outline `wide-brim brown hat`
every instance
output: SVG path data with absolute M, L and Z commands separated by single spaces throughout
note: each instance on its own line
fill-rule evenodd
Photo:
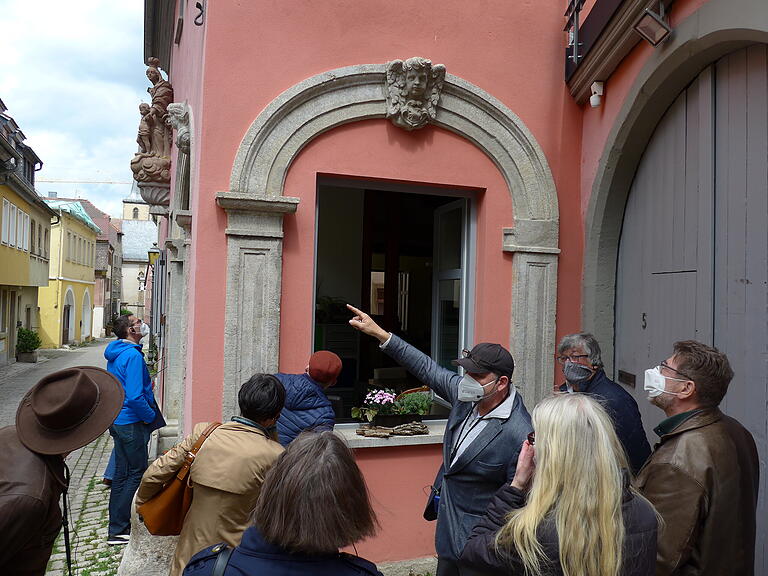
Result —
M 81 448 L 97 438 L 112 424 L 123 406 L 124 390 L 119 381 L 107 371 L 97 367 L 83 366 L 61 370 L 46 376 L 27 392 L 17 410 L 16 423 L 18 439 L 28 448 L 37 453 L 49 455 L 66 453 Z

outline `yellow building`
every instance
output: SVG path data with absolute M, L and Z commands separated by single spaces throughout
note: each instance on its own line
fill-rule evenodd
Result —
M 76 343 L 91 339 L 91 327 L 93 316 L 93 301 L 95 281 L 95 257 L 97 236 L 100 230 L 78 201 L 45 198 L 46 202 L 56 213 L 51 229 L 51 257 L 48 287 L 40 289 L 39 296 L 41 323 L 40 335 L 46 348 Z
M 17 327 L 22 327 L 39 331 L 40 323 L 38 311 L 38 289 L 48 285 L 50 224 L 54 213 L 34 190 L 34 173 L 43 165 L 32 149 L 23 143 L 25 138 L 13 119 L 5 114 L 6 108 L 0 100 L 0 243 L 0 366 L 15 360 Z

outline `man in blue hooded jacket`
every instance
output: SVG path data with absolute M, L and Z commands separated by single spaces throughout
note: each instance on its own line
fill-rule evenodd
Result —
M 121 316 L 114 322 L 113 331 L 118 338 L 108 345 L 104 353 L 107 363 L 107 370 L 119 380 L 125 392 L 125 397 L 122 408 L 109 430 L 114 442 L 115 460 L 116 467 L 110 495 L 109 510 L 108 545 L 127 544 L 130 532 L 131 503 L 142 476 L 148 465 L 147 441 L 151 430 L 165 425 L 155 400 L 150 376 L 139 342 L 142 337 L 141 320 L 131 316 Z
M 335 422 L 335 414 L 330 401 L 324 391 L 335 384 L 342 369 L 342 361 L 335 353 L 323 350 L 316 352 L 310 357 L 308 365 L 303 374 L 293 374 L 277 373 L 277 377 L 284 385 L 286 392 L 285 404 L 278 421 L 278 439 L 283 446 L 287 446 L 301 431 L 308 429 L 333 429 Z

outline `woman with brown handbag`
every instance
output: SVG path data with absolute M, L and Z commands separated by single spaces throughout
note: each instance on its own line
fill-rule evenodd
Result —
M 374 535 L 378 526 L 364 477 L 356 462 L 352 451 L 338 435 L 331 431 L 304 431 L 289 444 L 277 463 L 268 474 L 252 517 L 253 523 L 244 533 L 240 545 L 233 549 L 220 544 L 201 551 L 193 557 L 184 572 L 184 576 L 383 576 L 374 564 L 362 557 L 339 551 Z
M 215 428 L 199 449 L 194 458 L 189 474 L 189 481 L 194 489 L 192 503 L 184 521 L 169 576 L 178 576 L 192 555 L 203 548 L 223 541 L 232 546 L 238 545 L 243 532 L 248 525 L 248 516 L 255 505 L 265 476 L 283 450 L 276 437 L 275 424 L 284 405 L 285 391 L 279 380 L 270 374 L 256 374 L 241 387 L 238 398 L 241 415 Z M 143 476 L 136 498 L 137 508 L 156 494 L 174 477 L 197 440 L 210 425 L 201 422 L 185 440 L 152 463 Z

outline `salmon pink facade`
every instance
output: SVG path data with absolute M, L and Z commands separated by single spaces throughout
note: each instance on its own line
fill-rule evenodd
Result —
M 761 0 L 597 0 L 581 3 L 491 1 L 476 5 L 447 0 L 412 3 L 332 1 L 320 3 L 293 1 L 169 3 L 146 0 L 145 57 L 158 56 L 186 116 L 176 127 L 170 205 L 161 210 L 164 276 L 161 337 L 164 411 L 175 426 L 165 431 L 169 441 L 201 421 L 228 418 L 235 412 L 238 386 L 254 372 L 302 372 L 315 349 L 334 350 L 345 366 L 333 395 L 339 421 L 347 420 L 369 386 L 405 387 L 420 384 L 398 370 L 374 345 L 347 326 L 346 301 L 369 311 L 385 326 L 444 364 L 479 341 L 498 342 L 509 348 L 516 360 L 514 380 L 529 409 L 563 379 L 553 355 L 559 338 L 581 330 L 594 332 L 601 344 L 607 373 L 643 402 L 642 368 L 677 339 L 696 338 L 721 347 L 729 317 L 717 321 L 718 288 L 701 294 L 697 310 L 716 310 L 695 326 L 662 311 L 670 290 L 653 285 L 661 273 L 703 285 L 705 269 L 684 262 L 654 267 L 657 259 L 689 254 L 673 231 L 691 228 L 673 223 L 650 235 L 668 239 L 657 245 L 631 236 L 652 208 L 632 207 L 662 188 L 674 214 L 694 203 L 679 195 L 714 181 L 713 206 L 736 186 L 716 179 L 717 151 L 739 147 L 719 143 L 734 119 L 719 110 L 726 93 L 735 95 L 742 75 L 750 101 L 748 126 L 764 119 L 765 91 L 759 82 L 768 34 L 768 11 Z M 366 444 L 355 448 L 381 515 L 382 534 L 358 551 L 376 562 L 432 556 L 434 528 L 420 518 L 424 492 L 440 462 L 439 443 L 412 445 L 383 441 L 380 448 Z M 425 126 L 407 130 L 393 120 L 393 89 L 412 96 L 400 62 L 415 57 L 431 60 L 427 88 L 435 104 Z M 766 456 L 766 415 L 735 395 L 727 406 L 754 434 L 763 462 Z M 671 36 L 654 48 L 632 29 L 647 9 L 663 12 Z M 694 140 L 712 147 L 655 171 L 670 180 L 648 184 L 640 175 L 654 173 L 651 163 L 692 147 Z M 766 399 L 765 374 L 725 346 L 735 365 L 750 375 L 749 394 Z M 744 189 L 768 191 L 759 169 L 730 155 L 731 174 L 756 175 Z M 764 285 L 751 284 L 745 306 L 768 301 Z M 744 335 L 760 355 L 768 352 L 768 334 Z M 745 150 L 760 149 L 764 141 L 744 128 Z M 672 135 L 677 124 L 691 137 L 678 146 Z M 760 259 L 748 241 L 735 248 L 730 249 Z M 642 414 L 649 432 L 658 417 L 650 409 Z M 603 94 L 596 108 L 589 104 L 597 82 Z M 713 226 L 713 260 L 717 266 L 719 235 Z M 577 58 L 572 58 L 574 31 L 580 43 Z M 678 182 L 674 166 L 690 166 Z M 690 184 L 694 163 L 703 179 Z M 764 262 L 750 282 L 767 275 Z M 672 311 L 687 310 L 685 294 Z M 705 214 L 696 230 L 709 230 Z M 730 143 L 743 137 L 733 128 Z M 765 520 L 757 528 L 765 541 Z M 757 563 L 768 562 L 759 548 Z

